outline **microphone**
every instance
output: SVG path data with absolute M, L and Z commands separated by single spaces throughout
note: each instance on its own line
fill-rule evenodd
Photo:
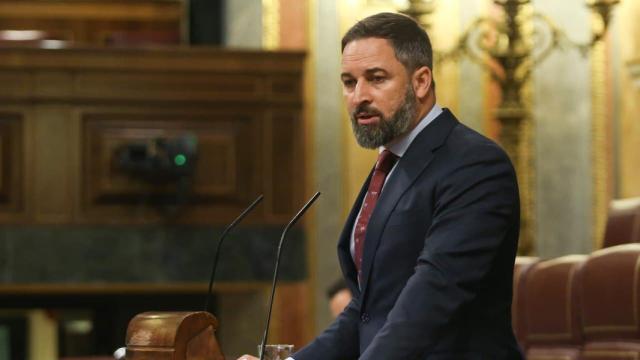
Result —
M 116 350 L 115 350 L 113 354 L 113 358 L 116 360 L 125 360 L 126 352 L 126 347 L 121 347 Z
M 218 242 L 209 283 L 208 291 L 205 304 L 204 311 L 206 312 L 210 312 L 210 304 L 212 293 L 212 289 L 219 256 L 222 243 L 228 233 L 232 229 L 245 217 L 262 201 L 264 196 L 261 194 L 231 223 L 226 227 L 221 236 Z
M 290 228 L 296 223 L 319 196 L 321 192 L 316 192 L 289 222 L 283 231 L 278 246 L 275 267 L 270 298 L 269 303 L 269 307 L 265 330 L 261 345 L 260 358 L 258 359 L 263 360 L 266 351 L 265 350 L 272 311 L 273 304 L 277 280 L 278 278 L 279 266 L 284 240 Z

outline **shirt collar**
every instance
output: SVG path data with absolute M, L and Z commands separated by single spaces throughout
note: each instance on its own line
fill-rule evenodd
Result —
M 425 117 L 421 119 L 415 127 L 409 132 L 403 135 L 400 139 L 390 146 L 389 145 L 388 150 L 397 156 L 402 157 L 413 141 L 418 134 L 437 117 L 442 113 L 442 109 L 439 105 L 435 104 Z M 378 149 L 380 153 L 388 148 L 383 146 Z

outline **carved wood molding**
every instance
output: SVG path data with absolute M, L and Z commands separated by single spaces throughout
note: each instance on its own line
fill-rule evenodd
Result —
M 296 77 L 302 75 L 304 53 L 296 51 L 286 52 L 266 52 L 246 50 L 232 50 L 208 48 L 164 48 L 152 49 L 128 48 L 108 49 L 95 47 L 91 48 L 47 49 L 25 48 L 0 48 L 0 69 L 12 69 L 71 70 L 75 72 L 94 70 L 106 71 L 153 72 L 190 74 L 205 72 L 216 74 L 233 74 L 250 76 L 263 75 L 287 75 Z
M 60 19 L 105 20 L 112 20 L 124 21 L 128 20 L 147 21 L 180 21 L 183 15 L 182 1 L 170 0 L 157 1 L 151 0 L 139 0 L 134 2 L 124 1 L 85 0 L 81 1 L 74 0 L 50 1 L 41 1 L 9 0 L 0 2 L 0 18 Z

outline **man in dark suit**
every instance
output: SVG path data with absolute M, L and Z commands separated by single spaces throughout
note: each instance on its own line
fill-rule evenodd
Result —
M 519 201 L 516 176 L 507 155 L 498 145 L 460 123 L 450 111 L 437 106 L 432 72 L 432 51 L 428 36 L 415 21 L 403 15 L 383 13 L 361 20 L 347 32 L 342 41 L 342 80 L 344 93 L 356 138 L 361 146 L 378 149 L 380 156 L 351 211 L 338 243 L 338 255 L 344 276 L 353 294 L 353 300 L 332 325 L 310 344 L 293 355 L 294 360 L 378 359 L 383 360 L 423 359 L 438 360 L 482 359 L 497 360 L 522 358 L 511 328 L 512 273 L 519 231 Z

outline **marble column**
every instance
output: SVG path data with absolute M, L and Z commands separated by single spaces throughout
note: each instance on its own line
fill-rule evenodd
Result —
M 590 60 L 571 48 L 564 50 L 556 50 L 535 68 L 533 76 L 533 109 L 536 179 L 536 255 L 543 257 L 553 257 L 573 253 L 589 253 L 592 249 L 592 206 L 591 119 Z M 557 1 L 553 0 L 537 0 L 533 2 L 535 10 L 547 15 L 565 31 L 570 38 L 585 42 L 590 39 L 590 13 L 582 0 Z
M 316 204 L 314 226 L 310 235 L 309 250 L 309 264 L 313 290 L 315 323 L 316 333 L 321 331 L 332 321 L 328 308 L 325 292 L 328 286 L 341 275 L 338 263 L 336 245 L 344 221 L 343 210 L 343 137 L 341 91 L 339 80 L 340 68 L 340 39 L 337 1 L 314 0 L 309 4 L 311 25 L 310 58 L 311 63 L 310 70 L 311 92 L 314 96 L 310 98 L 311 113 L 310 126 L 312 127 L 313 157 L 313 190 L 322 191 L 322 196 Z

